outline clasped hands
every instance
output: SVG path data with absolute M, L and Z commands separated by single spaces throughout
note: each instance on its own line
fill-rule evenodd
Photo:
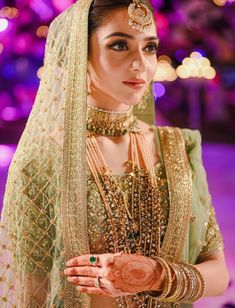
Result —
M 113 254 L 108 253 L 95 255 L 97 257 L 98 261 L 95 266 L 90 264 L 90 255 L 82 255 L 69 260 L 66 264 L 67 267 L 64 272 L 67 277 L 68 281 L 77 286 L 77 291 L 89 294 L 104 295 L 106 296 L 113 297 L 126 296 L 135 293 L 147 291 L 161 291 L 164 280 L 163 269 L 159 263 L 145 256 L 133 254 L 127 254 L 122 252 Z M 98 288 L 94 286 L 94 282 L 97 277 L 99 277 L 99 281 L 100 287 Z

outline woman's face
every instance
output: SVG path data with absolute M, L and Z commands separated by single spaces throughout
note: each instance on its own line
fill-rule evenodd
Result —
M 153 21 L 149 32 L 141 32 L 130 27 L 128 23 L 129 17 L 128 12 L 126 8 L 116 10 L 112 13 L 111 17 L 106 19 L 102 25 L 92 35 L 90 39 L 88 65 L 88 88 L 99 107 L 107 109 L 126 110 L 126 106 L 137 105 L 149 84 L 155 75 L 157 63 L 157 52 L 158 40 L 156 32 L 156 27 Z M 136 79 L 141 79 L 146 83 L 139 85 L 138 89 L 124 83 L 126 81 L 131 81 L 136 82 Z

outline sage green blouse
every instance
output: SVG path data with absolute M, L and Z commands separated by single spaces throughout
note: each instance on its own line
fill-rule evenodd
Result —
M 102 253 L 107 253 L 107 244 L 109 240 L 108 223 L 108 219 L 101 197 L 91 173 L 90 172 L 87 178 L 88 190 L 87 200 L 88 210 L 88 227 L 91 253 L 101 254 Z M 160 194 L 161 204 L 163 214 L 162 225 L 162 235 L 164 236 L 168 221 L 169 209 L 169 199 L 167 181 L 161 149 L 157 131 L 154 127 L 155 133 L 155 139 L 160 161 L 155 166 L 155 173 L 157 178 L 157 182 Z M 223 248 L 223 242 L 222 237 L 216 218 L 215 211 L 211 203 L 208 222 L 206 222 L 206 234 L 203 243 L 201 246 L 201 250 L 198 257 L 205 257 Z M 120 186 L 125 193 L 129 201 L 131 197 L 131 186 L 132 178 L 128 173 L 123 175 L 114 175 Z M 186 129 L 182 130 L 185 140 L 186 151 L 189 153 L 195 148 L 195 144 L 192 143 L 191 136 L 196 134 L 198 138 L 197 146 L 199 146 L 200 140 L 200 134 L 196 131 L 194 132 Z M 188 155 L 192 167 L 198 168 L 194 165 L 201 161 L 200 152 L 199 150 L 196 156 Z M 193 224 L 197 220 L 197 216 L 191 216 L 191 223 Z M 193 178 L 199 171 L 195 170 Z M 202 168 L 199 164 L 199 169 Z M 145 221 L 141 222 L 145 224 Z

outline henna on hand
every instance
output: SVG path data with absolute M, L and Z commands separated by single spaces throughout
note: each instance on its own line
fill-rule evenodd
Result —
M 78 291 L 90 294 L 95 294 L 100 295 L 100 290 L 102 290 L 102 295 L 114 297 L 125 296 L 135 293 L 147 291 L 162 291 L 165 281 L 165 274 L 163 268 L 160 263 L 152 259 L 142 255 L 130 254 L 126 254 L 123 252 L 112 254 L 102 254 L 98 255 L 99 264 L 96 266 L 90 266 L 90 255 L 83 255 L 72 259 L 67 262 L 67 267 L 64 272 L 65 276 L 67 276 L 69 281 L 78 287 Z M 93 287 L 94 283 L 94 277 L 102 277 L 101 288 Z
M 124 254 L 120 256 L 115 256 L 113 260 L 113 264 L 111 266 L 109 274 L 109 280 L 111 280 L 116 288 L 121 290 L 122 292 L 126 292 L 135 293 L 149 290 L 154 285 L 156 281 L 158 276 L 155 270 L 155 261 L 143 256 L 137 255 L 132 255 Z

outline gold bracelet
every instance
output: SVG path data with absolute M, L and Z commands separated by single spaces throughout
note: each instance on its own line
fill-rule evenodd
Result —
M 165 298 L 164 301 L 171 302 L 177 302 L 178 299 L 182 297 L 182 293 L 185 288 L 184 277 L 183 278 L 179 268 L 176 264 L 172 263 L 169 264 L 169 265 L 173 270 L 175 274 L 176 278 L 176 288 L 171 295 Z
M 183 268 L 181 264 L 177 264 L 177 266 L 180 272 L 182 281 L 184 286 L 183 290 L 182 291 L 177 300 L 177 302 L 180 302 L 185 296 L 187 292 L 189 284 L 187 277 Z
M 181 263 L 181 265 L 189 279 L 190 287 L 186 293 L 181 299 L 181 300 L 177 302 L 182 303 L 192 303 L 200 299 L 204 295 L 205 291 L 205 283 L 203 278 L 199 270 L 192 265 L 185 263 Z
M 199 286 L 198 291 L 195 295 L 193 299 L 194 302 L 198 301 L 200 299 L 204 296 L 205 292 L 205 282 L 203 277 L 201 273 L 197 268 L 193 266 L 193 270 L 197 276 L 198 278 Z
M 159 292 L 151 291 L 146 292 L 150 297 L 156 300 L 164 300 L 170 292 L 172 287 L 172 277 L 171 270 L 167 262 L 163 259 L 159 257 L 155 257 L 154 260 L 160 264 L 165 272 L 165 280 L 164 287 L 163 291 L 159 294 Z
M 197 291 L 197 277 L 193 271 L 192 266 L 188 265 L 190 264 L 182 263 L 184 264 L 181 264 L 184 271 L 185 271 L 189 284 L 188 293 L 187 291 L 184 297 L 180 302 L 187 303 L 191 303 L 192 298 L 195 296 L 195 292 Z

